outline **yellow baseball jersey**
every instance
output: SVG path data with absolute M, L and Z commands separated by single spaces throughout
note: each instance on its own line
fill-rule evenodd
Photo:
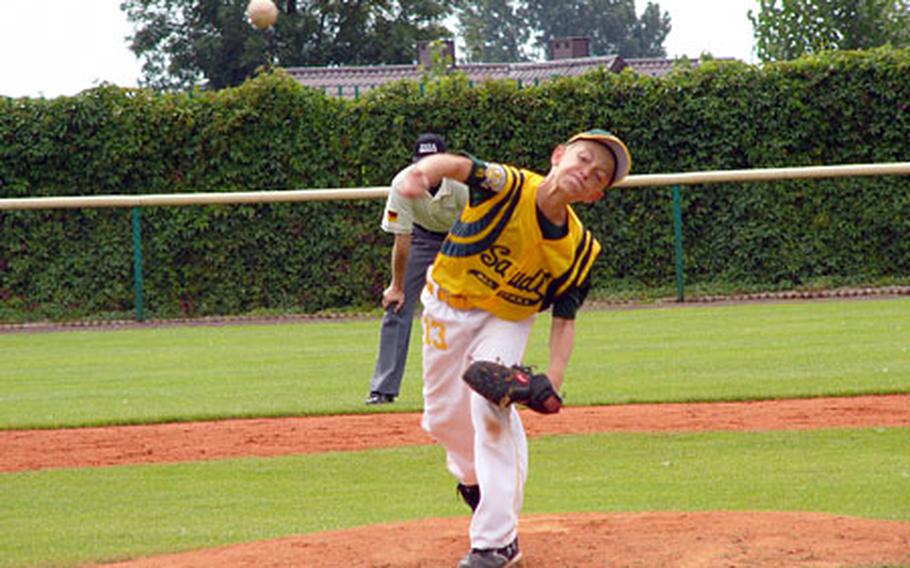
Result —
M 587 291 L 589 271 L 602 248 L 569 207 L 567 226 L 555 237 L 545 230 L 547 222 L 536 206 L 537 190 L 544 177 L 533 172 L 499 164 L 475 161 L 467 183 L 472 192 L 470 202 L 450 231 L 433 265 L 432 278 L 449 294 L 463 297 L 474 306 L 507 320 L 518 321 L 545 309 L 583 288 L 575 307 L 569 311 L 571 318 Z

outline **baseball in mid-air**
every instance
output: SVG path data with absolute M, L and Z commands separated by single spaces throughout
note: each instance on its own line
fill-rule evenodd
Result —
M 265 29 L 271 27 L 276 22 L 278 15 L 278 9 L 272 0 L 250 0 L 246 10 L 250 22 L 256 29 Z

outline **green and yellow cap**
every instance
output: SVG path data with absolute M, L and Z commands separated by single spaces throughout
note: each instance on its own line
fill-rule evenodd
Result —
M 600 129 L 592 129 L 577 134 L 570 138 L 565 144 L 568 145 L 581 140 L 587 140 L 597 142 L 609 150 L 613 155 L 616 163 L 616 167 L 613 178 L 610 185 L 616 184 L 629 174 L 631 167 L 631 156 L 625 144 L 617 137 L 608 131 Z

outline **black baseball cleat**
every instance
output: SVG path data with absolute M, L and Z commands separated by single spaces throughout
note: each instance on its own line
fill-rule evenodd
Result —
M 458 565 L 458 568 L 503 568 L 512 567 L 520 565 L 522 559 L 522 555 L 518 547 L 518 537 L 505 547 L 496 549 L 472 549 L 470 553 L 464 557 Z
M 368 398 L 366 399 L 365 404 L 369 405 L 393 403 L 395 399 L 394 395 L 385 394 L 377 392 L 371 392 Z
M 480 492 L 479 485 L 469 485 L 458 483 L 456 488 L 458 494 L 465 503 L 471 508 L 472 512 L 476 510 L 480 500 Z

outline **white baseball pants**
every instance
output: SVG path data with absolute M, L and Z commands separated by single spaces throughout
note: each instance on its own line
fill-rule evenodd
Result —
M 430 291 L 439 290 L 431 279 L 430 286 L 424 288 L 421 299 L 424 306 L 423 335 L 424 413 L 421 426 L 446 449 L 448 468 L 461 483 L 480 486 L 481 500 L 470 524 L 471 548 L 498 548 L 508 545 L 516 537 L 519 514 L 522 507 L 524 485 L 527 477 L 528 455 L 526 436 L 518 411 L 511 405 L 503 410 L 472 391 L 462 379 L 463 372 L 475 360 L 495 361 L 508 365 L 522 362 L 534 317 L 517 322 L 502 320 L 483 310 L 463 310 L 452 308 Z

